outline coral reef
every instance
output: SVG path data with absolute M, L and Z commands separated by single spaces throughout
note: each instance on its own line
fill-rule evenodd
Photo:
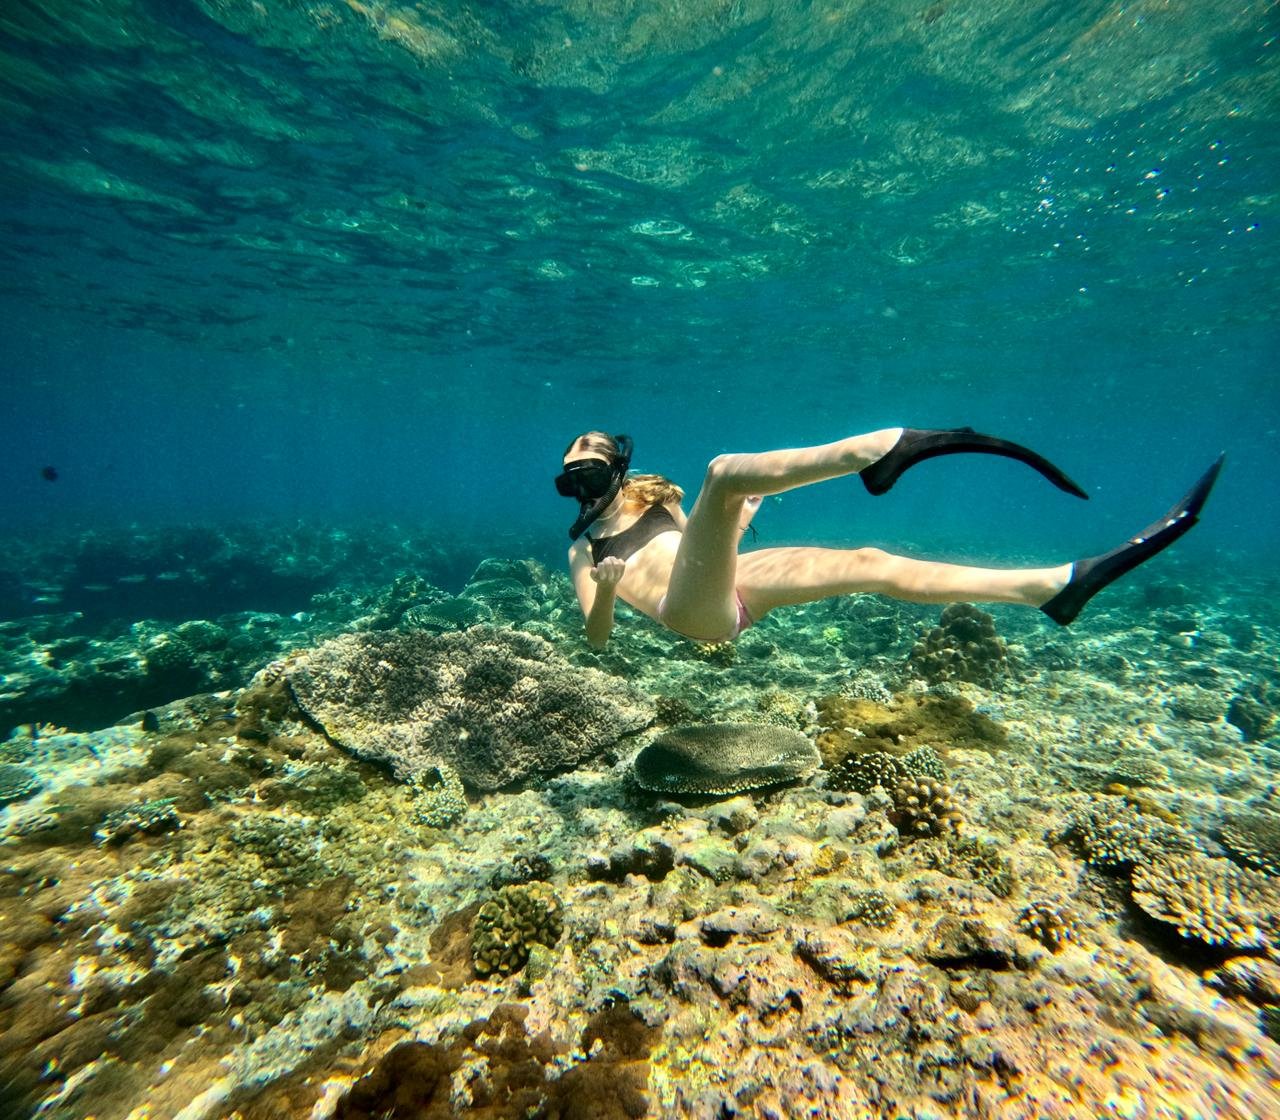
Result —
M 623 1002 L 594 1014 L 571 1044 L 558 1044 L 544 1031 L 532 1035 L 527 1026 L 530 1008 L 510 1002 L 469 1023 L 449 1043 L 401 1042 L 374 1060 L 337 1104 L 333 1120 L 381 1120 L 406 1114 L 406 1102 L 412 1102 L 413 1116 L 423 1120 L 470 1115 L 497 1120 L 521 1120 L 533 1116 L 612 1120 L 636 1120 L 651 1115 L 648 1088 L 650 1051 L 660 1031 L 642 1021 Z
M 1067 942 L 1075 940 L 1077 933 L 1077 925 L 1075 917 L 1065 906 L 1049 900 L 1035 900 L 1023 907 L 1018 913 L 1017 924 L 1022 932 L 1054 951 Z
M 889 897 L 882 890 L 874 889 L 854 893 L 849 898 L 845 921 L 856 921 L 877 929 L 888 929 L 897 919 L 897 908 Z
M 721 795 L 803 779 L 817 770 L 820 760 L 813 742 L 801 732 L 774 725 L 721 723 L 680 727 L 664 733 L 640 751 L 633 763 L 633 773 L 641 789 L 668 794 Z
M 1223 945 L 1241 949 L 1277 947 L 1280 933 L 1280 890 L 1274 880 L 1257 872 L 1246 870 L 1226 860 L 1196 854 L 1170 856 L 1137 866 L 1133 874 L 1133 899 L 1149 916 L 1174 925 L 1183 936 L 1211 945 Z
M 893 807 L 889 817 L 906 838 L 949 835 L 958 832 L 964 818 L 949 786 L 931 778 L 906 778 L 899 781 L 893 792 Z
M 1244 810 L 1225 814 L 1218 830 L 1219 839 L 1232 858 L 1245 865 L 1280 879 L 1280 813 Z
M 563 933 L 564 925 L 561 900 L 546 884 L 539 882 L 501 887 L 494 897 L 483 903 L 476 915 L 472 941 L 472 962 L 478 976 L 485 977 L 493 974 L 506 975 L 522 969 L 528 961 L 532 946 L 536 944 L 554 948 Z
M 994 751 L 1004 749 L 1007 739 L 1006 731 L 986 713 L 977 711 L 970 702 L 961 697 L 930 694 L 906 694 L 895 698 L 887 705 L 873 699 L 836 693 L 822 697 L 816 704 L 818 723 L 821 729 L 817 741 L 826 766 L 833 769 L 851 752 L 881 751 L 899 757 L 921 747 L 929 747 L 935 754 L 956 749 Z
M 1239 729 L 1245 742 L 1255 742 L 1266 738 L 1276 726 L 1277 714 L 1280 709 L 1280 689 L 1275 688 L 1265 681 L 1252 681 L 1231 699 L 1226 716 L 1227 721 Z
M 900 757 L 884 751 L 875 750 L 851 753 L 833 767 L 828 774 L 827 783 L 829 788 L 842 791 L 867 793 L 879 785 L 887 791 L 893 791 L 901 781 L 909 776 L 904 768 Z
M 39 774 L 33 769 L 19 763 L 0 763 L 0 807 L 30 797 L 40 789 L 42 785 Z
M 447 764 L 439 763 L 434 767 L 420 774 L 414 785 L 413 817 L 416 822 L 428 828 L 445 829 L 455 824 L 465 816 L 468 806 L 463 783 L 455 770 Z
M 113 811 L 108 814 L 95 832 L 96 841 L 102 845 L 118 845 L 140 834 L 152 836 L 181 827 L 181 822 L 175 806 L 177 799 L 171 797 L 154 799 Z
M 1016 872 L 1002 842 L 995 836 L 973 834 L 957 835 L 953 833 L 941 839 L 931 840 L 912 845 L 914 857 L 924 866 L 939 870 L 954 878 L 968 879 L 984 887 L 998 898 L 1009 898 L 1014 894 L 1018 883 Z
M 996 634 L 994 617 L 969 604 L 955 603 L 944 607 L 938 624 L 913 646 L 909 659 L 909 669 L 928 682 L 962 681 L 986 685 L 994 684 L 1009 671 L 1010 663 L 1006 643 Z
M 652 720 L 652 710 L 639 695 L 601 672 L 570 666 L 545 639 L 515 631 L 475 626 L 465 631 L 435 635 L 420 631 L 346 635 L 292 658 L 285 677 L 298 706 L 336 743 L 360 757 L 390 765 L 402 780 L 412 780 L 446 762 L 470 789 L 492 790 L 584 761 Z
M 315 623 L 145 623 L 130 637 L 130 670 L 155 678 L 178 642 L 198 660 L 237 644 L 261 670 L 245 691 L 223 690 L 126 714 L 129 723 L 98 732 L 22 729 L 0 761 L 29 769 L 42 784 L 0 809 L 0 1043 L 27 1110 L 79 1119 L 178 1116 L 1092 1116 L 1146 1109 L 1235 1120 L 1279 1114 L 1273 748 L 1221 720 L 1182 719 L 1165 700 L 1194 689 L 1227 703 L 1238 681 L 1265 679 L 1276 623 L 1262 608 L 1247 638 L 1253 654 L 1223 637 L 1231 620 L 1198 606 L 1169 609 L 1135 627 L 1093 614 L 1081 641 L 999 609 L 1001 631 L 1017 643 L 1028 677 L 1007 673 L 999 691 L 958 683 L 923 691 L 900 667 L 922 609 L 869 596 L 775 612 L 740 638 L 736 662 L 717 666 L 646 623 L 621 627 L 601 653 L 577 640 L 582 624 L 569 581 L 530 564 L 486 560 L 448 580 L 432 560 L 416 579 L 401 558 L 376 584 L 345 584 L 311 605 L 327 625 L 373 618 L 388 629 L 347 635 L 364 652 L 346 685 L 362 719 L 381 705 L 399 704 L 394 736 L 419 719 L 412 703 L 431 692 L 452 751 L 423 751 L 416 780 L 395 781 L 388 754 L 338 749 L 293 700 Z M 752 768 L 778 747 L 806 776 L 814 765 L 814 736 L 828 771 L 823 782 L 776 782 L 766 793 L 637 796 L 625 736 L 556 772 L 467 797 L 457 771 L 498 714 L 538 724 L 515 750 L 537 755 L 540 713 L 530 716 L 523 678 L 560 675 L 619 691 L 625 674 L 670 724 L 699 740 L 706 767 L 738 772 L 738 737 L 754 736 Z M 537 632 L 404 632 L 441 604 Z M 556 731 L 578 736 L 576 692 L 568 688 Z M 51 625 L 41 648 L 69 643 L 71 623 Z M 0 628 L 0 645 L 31 640 L 31 626 Z M 715 723 L 736 721 L 727 748 Z
M 1195 836 L 1179 825 L 1150 812 L 1145 812 L 1131 801 L 1116 796 L 1093 796 L 1068 814 L 1064 835 L 1076 845 L 1089 862 L 1108 869 L 1128 870 L 1137 865 L 1170 856 L 1197 853 L 1201 847 Z

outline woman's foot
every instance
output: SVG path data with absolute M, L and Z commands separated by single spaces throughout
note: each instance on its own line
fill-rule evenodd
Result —
M 934 457 L 959 453 L 985 453 L 1014 459 L 1029 465 L 1061 490 L 1086 500 L 1089 496 L 1062 471 L 1040 455 L 1021 445 L 966 428 L 939 430 L 903 429 L 901 437 L 889 452 L 858 473 L 866 488 L 872 495 L 881 495 L 888 491 L 905 471 L 915 464 Z
M 1039 608 L 1055 621 L 1064 626 L 1072 622 L 1089 599 L 1111 583 L 1172 544 L 1187 532 L 1198 521 L 1198 515 L 1215 483 L 1225 458 L 1224 452 L 1183 498 L 1163 517 L 1118 547 L 1105 554 L 1077 561 L 1072 567 L 1071 577 L 1064 588 Z

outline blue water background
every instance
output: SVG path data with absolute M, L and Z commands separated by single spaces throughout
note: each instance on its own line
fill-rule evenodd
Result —
M 1032 444 L 1083 484 L 1094 500 L 1080 504 L 1010 462 L 958 458 L 923 465 L 881 500 L 845 480 L 772 499 L 758 520 L 763 542 L 863 543 L 994 563 L 1055 562 L 1107 548 L 1163 511 L 1224 447 L 1230 460 L 1204 524 L 1179 550 L 1218 563 L 1272 565 L 1279 546 L 1276 183 L 1280 181 L 1274 8 L 1207 5 L 1188 27 L 1149 4 L 1128 21 L 1112 6 L 1019 6 L 997 29 L 968 7 L 743 6 L 711 31 L 668 26 L 576 6 L 442 6 L 433 26 L 458 46 L 447 67 L 397 36 L 393 5 L 306 37 L 283 5 L 255 25 L 210 4 L 125 5 L 113 39 L 78 6 L 16 7 L 3 26 L 5 121 L 1 127 L 5 274 L 0 333 L 0 530 L 22 538 L 106 525 L 306 518 L 339 526 L 382 518 L 431 527 L 440 537 L 525 534 L 548 560 L 560 558 L 572 509 L 550 486 L 565 442 L 585 427 L 630 432 L 639 469 L 664 472 L 693 492 L 713 454 L 807 444 L 887 425 L 973 426 Z M 563 32 L 603 62 L 599 81 L 551 59 Z M 723 98 L 706 87 L 748 73 L 758 90 Z M 854 167 L 861 185 L 824 186 L 828 170 Z

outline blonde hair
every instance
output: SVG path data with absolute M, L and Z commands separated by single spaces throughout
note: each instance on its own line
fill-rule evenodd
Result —
M 661 505 L 682 501 L 684 494 L 683 489 L 662 475 L 652 474 L 630 473 L 621 492 L 626 499 L 646 506 Z M 620 449 L 614 437 L 606 432 L 593 430 L 582 434 L 572 441 L 566 451 L 566 455 L 575 450 L 586 451 L 601 455 L 612 464 L 617 461 Z
M 629 474 L 622 492 L 627 500 L 635 501 L 646 506 L 665 505 L 673 502 L 678 503 L 685 497 L 683 489 L 662 475 L 656 474 Z

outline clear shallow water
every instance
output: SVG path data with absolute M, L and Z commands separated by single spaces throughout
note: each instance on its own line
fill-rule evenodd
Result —
M 1025 439 L 1063 462 L 1102 498 L 1089 517 L 1144 524 L 1224 445 L 1236 452 L 1215 512 L 1219 529 L 1272 550 L 1278 510 L 1265 472 L 1276 431 L 1276 12 L 1265 4 L 1134 5 L 801 4 L 601 5 L 8 4 L 0 26 L 5 268 L 3 519 L 14 526 L 263 513 L 336 517 L 382 512 L 453 522 L 518 484 L 523 499 L 501 516 L 558 535 L 563 513 L 546 480 L 568 435 L 590 425 L 632 432 L 641 462 L 694 487 L 707 458 L 721 450 L 815 442 L 886 423 L 975 424 Z M 887 503 L 850 523 L 836 498 L 777 525 L 785 538 L 844 537 L 850 524 L 893 535 L 936 514 L 923 483 L 903 488 L 900 523 Z M 984 515 L 1017 523 L 1026 547 L 1059 547 L 1056 495 L 1034 497 L 1012 478 L 1013 496 Z M 952 473 L 986 490 L 1006 477 L 963 466 Z M 984 545 L 958 516 L 951 539 L 964 549 Z M 37 476 L 47 462 L 62 471 L 56 487 Z M 964 486 L 949 491 L 946 509 L 964 506 Z
M 592 1072 L 645 1098 L 654 1115 L 722 1116 L 719 1071 L 747 1064 L 739 1101 L 779 1115 L 959 1115 L 971 1099 L 1004 1116 L 1060 1097 L 1051 1074 L 1062 1054 L 1088 1115 L 1133 1100 L 1113 1066 L 1170 1115 L 1274 1115 L 1278 989 L 1240 912 L 1256 905 L 1275 948 L 1277 901 L 1257 880 L 1276 857 L 1277 433 L 1277 14 L 1270 4 L 660 3 L 105 3 L 6 4 L 0 16 L 0 532 L 0 729 L 4 775 L 0 1028 L 18 1062 L 0 1069 L 0 1112 L 35 1107 L 100 1118 L 330 1115 L 357 1070 L 379 1071 L 379 1048 L 409 1022 L 450 1070 L 486 1064 L 449 1034 L 513 999 L 556 1035 L 546 1084 L 586 1108 Z M 693 492 L 712 454 L 816 442 L 896 423 L 974 426 L 1034 445 L 1087 487 L 1084 505 L 1009 462 L 956 458 L 915 469 L 883 500 L 845 479 L 767 502 L 759 543 L 871 543 L 929 556 L 1039 565 L 1106 549 L 1166 509 L 1223 447 L 1231 457 L 1200 528 L 1060 632 L 1033 612 L 995 608 L 1000 673 L 966 684 L 931 679 L 910 654 L 939 611 L 858 597 L 773 614 L 728 650 L 699 650 L 627 615 L 603 657 L 587 650 L 561 565 L 570 511 L 550 486 L 569 436 L 592 426 L 634 435 L 637 469 L 663 471 Z M 635 684 L 657 722 L 780 719 L 795 731 L 937 747 L 962 800 L 967 834 L 997 847 L 1021 885 L 998 898 L 962 857 L 899 839 L 881 801 L 831 795 L 832 742 L 817 783 L 678 813 L 632 797 L 622 746 L 557 779 L 477 797 L 454 832 L 421 833 L 421 791 L 355 762 L 291 707 L 278 667 L 239 692 L 261 666 L 352 629 L 429 635 L 477 620 L 510 623 L 548 638 L 565 674 L 596 668 Z M 1252 876 L 1216 947 L 1179 936 L 1160 897 L 1137 913 L 1128 876 L 1065 836 L 1096 795 L 1105 810 L 1187 829 L 1213 860 L 1196 874 Z M 469 971 L 468 918 L 529 836 L 565 900 L 567 933 L 552 973 L 485 984 Z M 1081 942 L 1050 960 L 1006 939 L 1037 898 L 1075 913 Z M 986 928 L 976 952 L 941 943 L 942 899 L 963 899 Z M 583 1063 L 611 1007 L 646 1034 Z M 886 927 L 842 919 L 844 901 L 874 884 Z M 878 1019 L 880 993 L 904 993 L 923 1021 Z M 738 967 L 768 978 L 726 1006 L 723 979 Z M 994 1038 L 1004 1066 L 983 1065 L 980 1037 Z

